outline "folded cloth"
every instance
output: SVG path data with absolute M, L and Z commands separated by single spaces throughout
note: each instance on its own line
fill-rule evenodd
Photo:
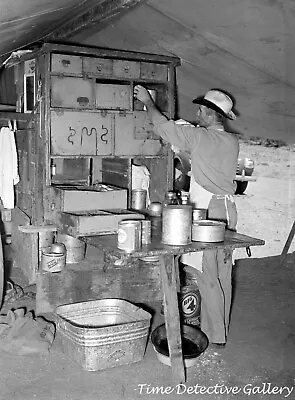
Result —
M 1 349 L 8 353 L 16 355 L 44 354 L 48 354 L 49 351 L 55 336 L 55 324 L 42 317 L 34 318 L 31 312 L 25 313 L 25 309 L 22 308 L 8 311 L 7 315 L 0 315 L 0 349 Z
M 19 182 L 17 153 L 14 134 L 13 130 L 7 127 L 2 127 L 0 131 L 0 195 L 4 208 L 12 209 L 15 205 L 14 186 L 16 184 Z

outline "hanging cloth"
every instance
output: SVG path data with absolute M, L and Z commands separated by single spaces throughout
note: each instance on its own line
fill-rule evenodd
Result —
M 10 128 L 6 127 L 2 127 L 0 131 L 0 197 L 2 201 L 4 208 L 12 209 L 15 205 L 14 185 L 15 185 L 19 182 L 17 153 L 14 132 L 10 123 Z

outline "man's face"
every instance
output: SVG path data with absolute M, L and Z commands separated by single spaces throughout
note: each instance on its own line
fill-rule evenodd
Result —
M 207 127 L 210 123 L 209 118 L 206 111 L 207 111 L 207 107 L 202 105 L 199 105 L 198 110 L 197 108 L 196 121 L 197 125 L 199 125 L 203 127 Z

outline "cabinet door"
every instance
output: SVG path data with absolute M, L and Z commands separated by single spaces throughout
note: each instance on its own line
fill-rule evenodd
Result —
M 117 156 L 156 155 L 160 153 L 161 149 L 161 144 L 159 140 L 149 139 L 150 132 L 148 126 L 146 132 L 140 130 L 139 125 L 135 123 L 134 119 L 134 115 L 130 114 L 121 115 L 116 113 L 115 118 L 115 126 L 114 130 L 115 134 L 115 155 Z M 137 126 L 137 135 L 135 132 L 135 126 Z
M 54 72 L 68 74 L 82 74 L 82 57 L 62 54 L 52 54 L 51 59 L 51 71 Z
M 144 79 L 148 79 L 160 81 L 167 81 L 168 75 L 167 65 L 152 63 L 145 62 L 141 62 L 140 65 L 140 77 Z
M 90 74 L 88 75 L 103 76 L 111 76 L 113 72 L 113 62 L 111 59 L 95 58 L 87 57 L 83 57 L 83 73 Z
M 113 63 L 113 73 L 115 77 L 126 78 L 139 78 L 140 74 L 140 64 L 141 63 L 132 61 L 124 60 L 114 60 Z
M 130 85 L 116 84 L 105 84 L 98 83 L 96 86 L 96 107 L 100 108 L 109 109 L 127 110 L 131 110 L 131 105 L 132 101 L 131 90 Z
M 93 91 L 92 80 L 80 78 L 68 77 L 63 77 L 51 76 L 51 107 L 73 108 L 92 108 L 94 104 L 93 97 Z
M 63 113 L 52 111 L 51 114 L 51 155 L 111 155 L 113 152 L 113 136 L 113 118 L 111 114 L 107 114 L 104 116 L 98 113 L 67 111 Z

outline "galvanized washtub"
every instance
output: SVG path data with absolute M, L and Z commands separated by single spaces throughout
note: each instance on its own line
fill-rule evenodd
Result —
M 71 359 L 79 364 L 84 370 L 91 371 L 102 370 L 113 367 L 132 363 L 140 361 L 144 356 L 150 325 L 151 314 L 129 302 L 121 299 L 110 298 L 108 299 L 97 300 L 58 306 L 56 309 L 56 320 L 57 332 L 60 336 L 64 353 Z

